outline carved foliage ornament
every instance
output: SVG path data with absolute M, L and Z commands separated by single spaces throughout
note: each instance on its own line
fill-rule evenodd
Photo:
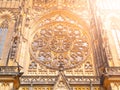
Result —
M 38 7 L 45 8 L 49 7 L 50 5 L 53 6 L 51 5 L 57 1 L 55 0 L 34 0 L 33 5 L 34 7 Z M 48 7 L 46 7 L 46 6 L 47 6 Z
M 78 65 L 79 63 L 84 61 L 89 54 L 90 49 L 89 46 L 89 42 L 87 34 L 80 29 L 80 28 L 72 26 L 73 25 L 66 25 L 62 23 L 55 23 L 51 25 L 49 25 L 46 27 L 44 27 L 36 31 L 33 37 L 33 39 L 31 43 L 31 53 L 35 60 L 36 60 L 46 66 L 51 68 L 58 69 L 61 63 L 63 64 L 65 69 L 74 67 Z
M 50 9 L 52 7 L 59 7 L 59 5 L 63 7 L 62 8 L 68 7 L 72 9 L 79 9 L 77 8 L 82 9 L 80 8 L 85 9 L 87 4 L 87 0 L 34 0 L 33 3 L 33 7 L 37 9 L 37 8 L 46 9 Z

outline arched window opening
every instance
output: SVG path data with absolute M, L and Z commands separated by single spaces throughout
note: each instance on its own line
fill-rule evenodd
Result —
M 7 35 L 8 29 L 8 22 L 9 21 L 5 20 L 1 23 L 0 28 L 0 60 L 2 56 L 2 53 L 4 47 L 5 41 Z
M 119 27 L 120 23 L 116 21 L 118 21 L 118 19 L 116 18 L 112 18 L 111 26 L 113 38 L 115 43 L 116 49 L 118 55 L 118 59 L 120 59 L 120 25 Z
M 119 60 L 120 58 L 120 30 L 112 30 L 112 32 L 114 39 L 117 51 Z

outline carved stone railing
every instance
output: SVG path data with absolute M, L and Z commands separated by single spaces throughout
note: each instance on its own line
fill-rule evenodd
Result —
M 0 75 L 6 75 L 19 74 L 20 72 L 20 67 L 18 66 L 0 66 Z
M 23 0 L 0 0 L 0 8 L 19 8 L 20 4 L 20 2 Z
M 107 67 L 109 68 L 105 68 L 105 74 L 112 75 L 120 75 L 120 67 Z
M 22 76 L 21 79 L 21 84 L 54 84 L 57 78 L 56 76 Z
M 72 77 L 74 76 L 70 76 L 66 78 L 68 79 L 67 80 L 71 83 L 69 84 L 90 84 L 90 82 L 93 84 L 100 84 L 100 77 L 94 76 L 80 76 Z
M 20 85 L 20 79 L 19 79 L 23 73 L 23 72 L 20 71 L 22 67 L 18 65 L 19 66 L 0 66 L 0 84 L 8 82 L 8 85 L 11 83 L 10 87 L 8 86 L 8 88 L 3 87 L 5 86 L 1 87 L 0 85 L 1 88 L 3 88 L 3 90 L 18 90 L 18 89 Z M 0 88 L 0 90 L 1 90 L 1 89 Z
M 55 83 L 57 80 L 57 76 L 22 76 L 21 79 L 21 84 L 55 84 Z M 93 84 L 100 84 L 100 77 L 92 76 L 88 77 L 90 76 L 66 76 L 67 79 L 70 84 L 88 84 L 92 83 Z
M 111 84 L 111 83 L 116 82 L 120 82 L 120 67 L 106 67 L 104 70 L 104 72 L 101 78 L 102 78 L 102 84 L 105 85 L 103 86 L 107 88 L 107 90 L 110 90 L 109 88 Z M 110 89 L 112 90 L 114 89 Z

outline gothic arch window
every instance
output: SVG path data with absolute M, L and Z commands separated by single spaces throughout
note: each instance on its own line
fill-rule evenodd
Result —
M 113 35 L 116 47 L 119 58 L 120 60 L 120 30 L 112 30 Z
M 29 36 L 28 38 L 30 59 L 32 59 L 32 61 L 36 62 L 37 66 L 37 69 L 41 72 L 35 72 L 37 73 L 41 76 L 43 71 L 42 71 L 41 67 L 44 67 L 45 65 L 45 69 L 51 70 L 47 72 L 50 72 L 53 76 L 53 74 L 57 75 L 58 72 L 55 70 L 59 70 L 62 66 L 64 69 L 64 70 L 68 70 L 64 73 L 67 75 L 71 75 L 75 73 L 75 75 L 83 75 L 81 74 L 87 75 L 89 71 L 91 76 L 96 74 L 94 70 L 93 72 L 94 65 L 93 55 L 91 44 L 91 37 L 89 31 L 89 27 L 87 23 L 80 17 L 78 18 L 76 14 L 72 13 L 71 11 L 63 10 L 55 10 L 48 13 L 40 18 L 37 18 L 37 22 L 31 23 L 31 26 Z M 90 60 L 91 64 L 89 68 L 87 67 L 86 73 L 82 73 L 84 72 L 84 63 Z M 32 71 L 31 66 L 35 66 L 30 63 L 28 70 L 28 74 L 30 74 L 34 73 L 34 71 Z M 51 71 L 52 68 L 55 71 Z M 67 69 L 72 69 L 70 70 Z
M 1 23 L 0 28 L 0 59 L 2 56 L 2 52 L 4 47 L 5 41 L 7 35 L 8 29 L 8 22 L 9 21 L 5 20 Z
M 112 33 L 115 44 L 118 55 L 118 59 L 120 59 L 120 29 L 119 22 L 116 21 L 118 21 L 115 17 L 113 21 L 112 19 L 111 25 Z

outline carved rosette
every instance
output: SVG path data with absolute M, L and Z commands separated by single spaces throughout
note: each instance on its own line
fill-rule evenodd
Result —
M 58 23 L 53 23 L 51 27 L 51 25 L 46 26 L 48 27 L 43 27 L 36 31 L 34 35 L 33 34 L 33 39 L 31 43 L 31 53 L 34 59 L 39 62 L 46 66 L 51 68 L 58 69 L 61 63 L 63 64 L 65 69 L 70 68 L 77 66 L 77 65 L 85 60 L 88 55 L 90 50 L 89 46 L 89 42 L 87 34 L 80 29 L 81 28 L 75 27 L 76 26 L 70 24 L 66 25 L 65 23 L 57 22 Z

